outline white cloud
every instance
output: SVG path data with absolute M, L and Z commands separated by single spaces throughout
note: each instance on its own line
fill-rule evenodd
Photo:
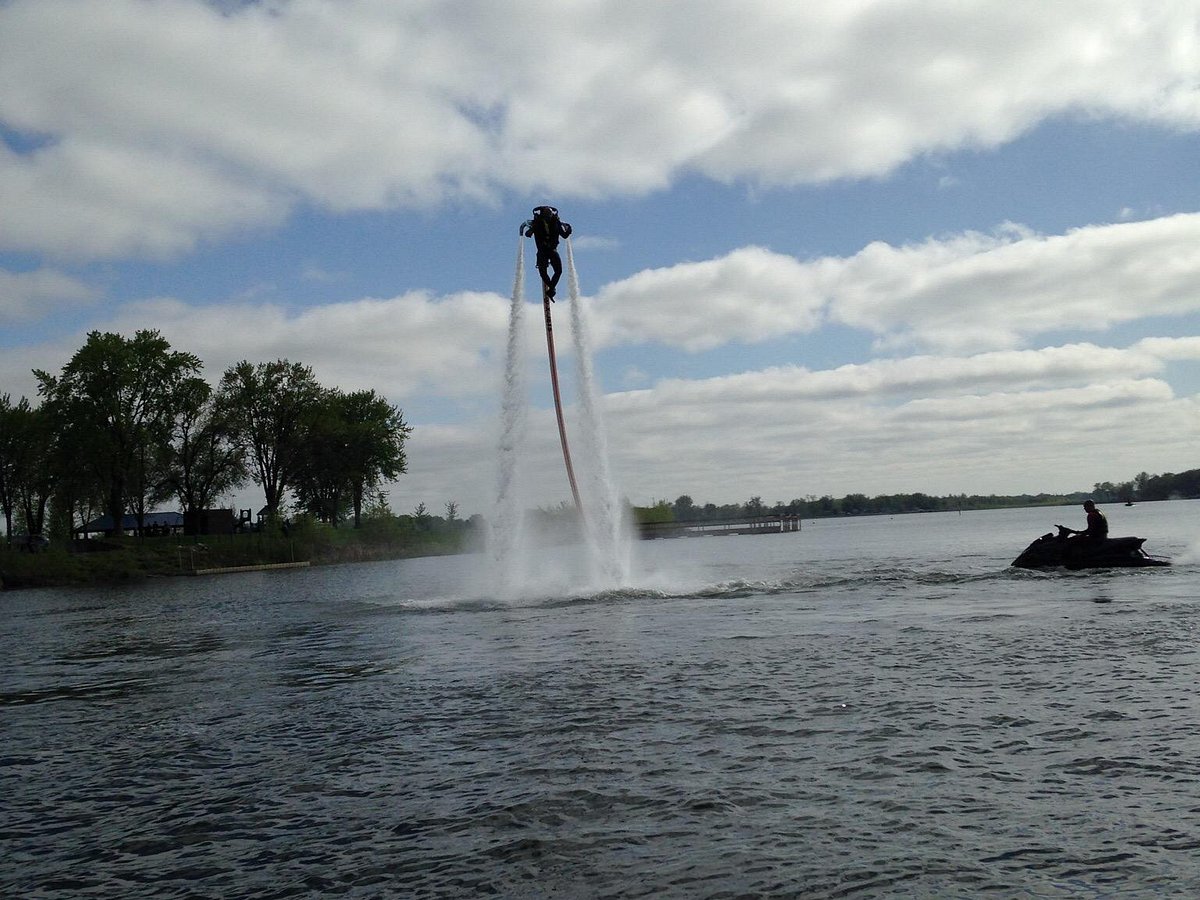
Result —
M 311 263 L 306 263 L 303 267 L 299 277 L 304 281 L 325 284 L 330 284 L 345 280 L 346 276 L 345 273 L 327 271 L 318 265 Z
M 650 380 L 646 372 L 637 366 L 628 366 L 621 372 L 621 382 L 624 387 L 630 388 L 644 385 Z
M 58 309 L 78 306 L 90 303 L 98 297 L 98 291 L 74 277 L 51 269 L 44 268 L 27 272 L 12 272 L 0 268 L 0 325 L 11 325 L 39 320 L 50 315 Z
M 1200 264 L 1191 250 L 1200 239 L 1200 215 L 1181 215 L 1159 220 L 1087 228 L 1049 238 L 1013 227 L 994 235 L 964 234 L 907 247 L 872 244 L 853 256 L 804 261 L 750 246 L 716 259 L 643 272 L 603 287 L 590 303 L 597 347 L 656 341 L 696 351 L 811 332 L 832 320 L 878 335 L 894 348 L 916 344 L 935 353 L 840 366 L 816 374 L 796 366 L 730 375 L 701 383 L 681 403 L 704 402 L 698 391 L 775 392 L 782 396 L 847 397 L 884 392 L 916 395 L 973 385 L 989 391 L 994 381 L 1022 373 L 1027 385 L 1104 373 L 1138 377 L 1160 374 L 1164 361 L 1197 359 L 1200 338 L 1149 338 L 1124 351 L 1081 343 L 1037 351 L 1019 350 L 1030 337 L 1083 326 L 1097 329 L 1146 316 L 1181 315 L 1200 311 Z M 168 298 L 126 303 L 95 328 L 131 333 L 140 328 L 159 328 L 174 345 L 199 354 L 212 374 L 241 359 L 292 358 L 314 365 L 325 379 L 347 388 L 377 387 L 399 400 L 421 392 L 440 397 L 483 397 L 493 390 L 502 366 L 509 300 L 492 293 L 466 293 L 443 297 L 415 291 L 395 297 L 329 304 L 296 311 L 258 301 L 195 307 Z M 18 275 L 0 272 L 0 308 L 12 322 L 56 301 L 87 302 L 95 293 L 85 285 L 52 269 Z M 528 352 L 539 355 L 540 317 L 530 304 L 526 322 Z M 635 366 L 628 377 L 646 378 Z M 563 340 L 560 355 L 571 353 Z
M 752 343 L 809 332 L 832 321 L 874 334 L 883 348 L 924 347 L 951 352 L 1020 347 L 1040 335 L 1068 330 L 1099 331 L 1151 316 L 1180 316 L 1200 312 L 1200 258 L 1192 251 L 1200 240 L 1200 214 L 1184 214 L 1149 221 L 1085 227 L 1060 235 L 1039 235 L 1011 224 L 992 234 L 966 233 L 899 247 L 876 241 L 852 256 L 803 261 L 759 248 L 744 248 L 717 259 L 643 272 L 603 287 L 596 298 L 598 327 L 602 343 L 657 342 L 699 352 L 729 343 Z
M 1069 3 L 961 3 L 723 0 L 702 4 L 455 3 L 310 0 L 216 7 L 194 0 L 12 0 L 0 5 L 0 122 L 40 142 L 20 153 L 0 148 L 0 192 L 7 198 L 0 247 L 87 258 L 172 255 L 233 229 L 274 225 L 301 201 L 334 210 L 386 209 L 514 191 L 593 197 L 660 190 L 687 173 L 759 184 L 792 184 L 881 176 L 925 153 L 1002 144 L 1050 117 L 1076 115 L 1128 118 L 1192 130 L 1200 126 L 1198 7 L 1192 0 L 1153 5 L 1104 0 Z
M 1194 398 L 1177 398 L 1163 380 L 1125 377 L 1122 370 L 1143 365 L 1122 363 L 1120 350 L 1107 352 L 1116 362 L 1112 375 L 1091 374 L 1095 383 L 1078 385 L 1078 375 L 1029 387 L 1025 365 L 992 371 L 993 390 L 981 390 L 978 381 L 951 392 L 893 402 L 890 397 L 907 389 L 904 380 L 882 382 L 878 390 L 856 395 L 852 390 L 821 392 L 804 383 L 837 379 L 837 373 L 795 373 L 795 390 L 778 390 L 779 373 L 750 374 L 736 382 L 666 383 L 650 390 L 611 396 L 608 414 L 619 480 L 639 502 L 687 493 L 700 501 L 738 502 L 755 495 L 784 500 L 811 494 L 862 492 L 1007 493 L 1085 489 L 1096 481 L 1129 479 L 1138 471 L 1178 470 L 1190 456 L 1200 428 L 1200 406 Z M 977 361 L 945 360 L 947 374 Z M 685 402 L 703 395 L 703 402 Z
M 1186 132 L 1200 129 L 1200 3 L 1080 0 L 1070 3 L 919 3 L 912 0 L 715 0 L 701 4 L 368 0 L 104 0 L 0 0 L 0 249 L 65 260 L 173 258 L 201 244 L 276 226 L 300 206 L 333 212 L 425 207 L 444 200 L 467 209 L 508 193 L 597 198 L 642 194 L 698 177 L 765 187 L 882 177 L 918 157 L 999 145 L 1052 118 L 1088 117 L 1156 123 Z M 1157 317 L 1181 334 L 1200 311 L 1199 214 L 1134 222 L 1157 207 L 1124 193 L 1107 201 L 1120 222 L 1046 236 L 1019 226 L 935 237 L 901 246 L 873 242 L 852 255 L 802 259 L 755 246 L 648 270 L 602 286 L 589 302 L 598 347 L 659 343 L 698 353 L 805 336 L 806 344 L 853 331 L 876 339 L 876 357 L 848 365 L 759 367 L 709 379 L 652 381 L 637 361 L 620 360 L 630 391 L 605 398 L 614 471 L 633 500 L 688 493 L 698 500 L 788 499 L 809 493 L 1070 490 L 1144 470 L 1186 469 L 1195 451 L 1198 403 L 1170 379 L 1200 358 L 1200 337 L 1117 339 L 1117 325 Z M 168 298 L 124 302 L 87 327 L 124 332 L 158 327 L 176 347 L 200 354 L 212 378 L 233 362 L 286 357 L 312 365 L 323 383 L 376 389 L 403 408 L 423 404 L 395 508 L 460 500 L 466 513 L 485 510 L 494 488 L 494 410 L 503 358 L 509 300 L 494 294 L 401 294 L 301 309 L 257 304 L 249 290 L 236 302 L 206 307 Z M 100 294 L 58 265 L 0 275 L 0 325 L 19 325 L 96 299 Z M 534 382 L 529 461 L 546 504 L 567 496 L 547 392 Z M 56 371 L 85 340 L 80 332 L 0 354 L 0 385 L 32 396 L 32 366 Z M 531 304 L 525 341 L 533 378 L 546 378 L 539 317 Z M 335 277 L 355 262 L 339 254 L 336 267 L 306 254 L 291 269 L 312 281 Z M 617 240 L 580 234 L 576 249 L 611 250 Z M 128 296 L 140 290 L 132 265 L 113 279 Z
M 1200 358 L 1200 340 L 1153 340 L 1123 348 L 1075 345 L 954 357 L 916 357 L 815 371 L 789 367 L 700 380 L 668 379 L 646 389 L 608 394 L 605 405 L 612 469 L 624 493 L 637 504 L 687 493 L 700 502 L 741 502 L 757 494 L 770 502 L 824 493 L 1006 493 L 1083 490 L 1098 481 L 1126 481 L 1139 471 L 1178 471 L 1187 467 L 1200 433 L 1200 403 L 1196 397 L 1178 397 L 1160 376 L 1166 359 Z M 488 512 L 495 490 L 496 427 L 490 421 L 414 434 L 413 459 L 422 459 L 396 488 L 414 503 L 438 495 L 464 502 L 464 510 Z M 528 448 L 522 455 L 534 502 L 549 506 L 569 498 L 552 412 L 542 407 L 531 416 Z M 567 407 L 568 432 L 577 435 L 575 408 Z
M 287 204 L 271 191 L 204 161 L 165 154 L 134 144 L 114 145 L 68 137 L 31 155 L 17 155 L 0 144 L 0 195 L 5 196 L 8 214 L 0 219 L 0 248 L 39 251 L 56 258 L 72 260 L 132 256 L 166 258 L 192 249 L 201 238 L 224 234 L 236 226 L 277 224 L 285 215 Z
M 853 257 L 830 263 L 831 318 L 873 332 L 893 344 L 914 344 L 953 349 L 1017 346 L 1032 336 L 1065 329 L 1100 330 L 1148 316 L 1182 315 L 1200 310 L 1200 265 L 1191 249 L 1200 237 L 1200 215 L 1188 214 L 1141 222 L 1081 228 L 1062 235 L 1040 236 L 1015 227 L 995 235 L 968 234 L 900 248 L 874 243 Z
M 816 282 L 822 267 L 803 264 L 790 257 L 751 246 L 715 260 L 680 264 L 666 269 L 648 270 L 603 288 L 596 299 L 602 341 L 611 343 L 662 342 L 694 351 L 709 349 L 730 342 L 756 342 L 778 335 L 813 330 L 818 324 L 824 299 Z
M 599 236 L 584 235 L 573 239 L 573 246 L 575 250 L 589 250 L 612 251 L 620 248 L 621 244 L 618 238 Z
M 6 347 L 0 354 L 0 394 L 9 393 L 13 398 L 26 397 L 36 405 L 38 396 L 38 383 L 33 373 L 34 368 L 53 374 L 58 374 L 71 357 L 83 344 L 86 337 L 81 333 L 59 338 L 36 345 Z
M 1135 344 L 1135 349 L 1148 353 L 1164 361 L 1195 361 L 1200 360 L 1200 337 L 1159 337 L 1142 339 Z
M 177 349 L 185 349 L 200 356 L 210 379 L 217 379 L 225 368 L 245 358 L 255 363 L 284 357 L 311 366 L 321 383 L 349 390 L 374 388 L 394 403 L 404 404 L 418 394 L 428 398 L 463 398 L 498 392 L 508 311 L 506 300 L 495 295 L 466 293 L 439 299 L 417 291 L 390 299 L 367 299 L 292 312 L 275 305 L 229 305 L 194 307 L 167 298 L 125 305 L 104 329 L 128 333 L 150 327 L 160 330 Z M 532 314 L 528 318 L 532 335 L 538 323 Z
M 1060 346 L 1036 350 L 992 352 L 962 357 L 921 356 L 877 360 L 814 372 L 802 367 L 773 368 L 700 380 L 667 379 L 657 384 L 656 393 L 668 395 L 676 407 L 707 406 L 716 398 L 724 402 L 751 403 L 765 399 L 786 403 L 798 401 L 830 402 L 868 397 L 880 402 L 906 397 L 950 394 L 977 397 L 986 392 L 1035 390 L 1049 386 L 1088 384 L 1099 378 L 1133 378 L 1161 374 L 1164 358 L 1183 358 L 1188 349 L 1171 344 L 1140 343 L 1131 349 L 1106 348 L 1088 344 Z
M 626 494 L 637 503 L 688 493 L 700 502 L 735 502 L 758 494 L 771 501 L 805 495 L 910 491 L 988 493 L 1085 489 L 1094 481 L 1127 479 L 1139 471 L 1179 471 L 1190 465 L 1200 426 L 1198 398 L 1177 395 L 1164 378 L 1167 364 L 1200 360 L 1200 337 L 1153 337 L 1120 347 L 1083 343 L 955 355 L 923 354 L 813 370 L 791 365 L 697 380 L 665 379 L 645 389 L 609 394 L 604 402 L 613 472 Z M 441 298 L 415 293 L 291 312 L 279 308 L 237 305 L 193 307 L 171 299 L 125 305 L 101 330 L 160 329 L 176 347 L 199 354 L 211 378 L 242 357 L 258 362 L 282 356 L 312 365 L 320 381 L 348 388 L 371 387 L 401 406 L 416 429 L 410 448 L 410 471 L 393 489 L 393 508 L 406 512 L 421 501 L 437 512 L 445 500 L 459 501 L 463 514 L 489 511 L 496 489 L 497 405 L 509 300 L 493 294 L 464 294 Z M 531 383 L 530 444 L 521 460 L 531 469 L 532 501 L 550 506 L 568 497 L 548 389 Z M 37 348 L 19 348 L 0 356 L 0 380 L 14 395 L 35 393 L 30 368 L 56 371 L 83 342 L 81 335 Z M 539 317 L 531 304 L 526 317 L 526 365 L 533 378 L 545 379 Z M 574 406 L 567 408 L 570 433 L 578 433 Z

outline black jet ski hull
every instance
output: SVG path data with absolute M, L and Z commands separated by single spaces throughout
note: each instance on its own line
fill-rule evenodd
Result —
M 1010 565 L 1017 567 L 1034 569 L 1059 567 L 1073 570 L 1093 568 L 1134 567 L 1158 567 L 1171 565 L 1169 560 L 1150 557 L 1141 549 L 1146 538 L 1130 537 L 1108 538 L 1101 541 L 1092 541 L 1076 538 L 1069 538 L 1049 533 L 1032 542 Z

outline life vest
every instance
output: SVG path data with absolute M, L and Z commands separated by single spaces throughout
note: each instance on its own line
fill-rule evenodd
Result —
M 533 226 L 546 238 L 555 238 L 559 236 L 560 228 L 560 221 L 556 210 L 552 207 L 539 207 L 534 212 Z
M 534 215 L 531 223 L 531 230 L 539 248 L 552 249 L 556 246 L 562 233 L 561 223 L 556 208 L 543 206 L 533 210 Z

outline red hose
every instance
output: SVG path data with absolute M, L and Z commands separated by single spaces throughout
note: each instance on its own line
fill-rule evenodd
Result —
M 573 468 L 565 426 L 562 408 L 556 361 L 551 314 L 551 306 L 549 297 L 543 290 L 543 298 L 549 361 L 551 380 L 560 438 L 566 470 L 576 508 L 582 515 L 582 506 Z

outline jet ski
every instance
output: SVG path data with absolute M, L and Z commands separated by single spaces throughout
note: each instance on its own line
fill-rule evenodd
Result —
M 1058 525 L 1058 532 L 1045 534 L 1034 541 L 1010 564 L 1015 567 L 1034 569 L 1062 567 L 1071 570 L 1094 568 L 1170 566 L 1170 561 L 1148 555 L 1142 548 L 1146 538 L 1132 537 L 1105 538 L 1100 540 L 1071 537 L 1071 530 Z

